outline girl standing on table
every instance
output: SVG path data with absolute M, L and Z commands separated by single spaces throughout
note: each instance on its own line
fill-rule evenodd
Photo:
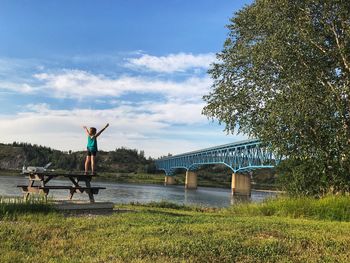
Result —
M 91 174 L 95 176 L 95 158 L 98 150 L 97 145 L 97 137 L 109 126 L 108 122 L 105 127 L 98 132 L 97 131 L 95 127 L 90 127 L 89 129 L 85 126 L 83 126 L 88 136 L 87 150 L 87 154 L 85 164 L 85 175 L 89 174 L 88 173 L 89 165 L 91 162 Z

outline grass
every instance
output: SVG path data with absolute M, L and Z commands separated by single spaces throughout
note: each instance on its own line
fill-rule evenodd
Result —
M 48 204 L 43 196 L 31 196 L 26 202 L 23 198 L 17 197 L 0 197 L 0 219 L 13 219 L 22 214 L 35 213 L 48 213 L 56 211 L 52 205 Z
M 350 197 L 328 197 L 322 200 L 283 198 L 260 204 L 243 204 L 233 208 L 219 209 L 201 209 L 164 202 L 147 204 L 119 205 L 118 207 L 130 208 L 135 212 L 119 213 L 108 216 L 66 217 L 56 212 L 43 213 L 31 212 L 18 214 L 16 218 L 2 218 L 0 222 L 0 262 L 350 262 L 350 224 L 346 208 L 350 201 Z M 335 216 L 323 215 L 324 210 L 329 210 L 328 214 L 338 214 Z
M 296 218 L 304 218 L 320 220 L 350 221 L 350 196 L 327 196 L 320 199 L 318 199 L 307 197 L 299 197 L 295 198 L 287 197 L 281 197 L 277 199 L 271 199 L 259 204 L 239 204 L 228 209 L 233 214 L 246 216 L 278 216 Z
M 21 174 L 21 170 L 5 170 L 1 169 L 0 172 L 0 176 L 17 176 Z

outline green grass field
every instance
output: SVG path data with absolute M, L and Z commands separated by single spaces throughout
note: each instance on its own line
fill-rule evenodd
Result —
M 349 197 L 329 197 L 322 200 L 308 199 L 307 205 L 299 206 L 305 203 L 306 199 L 291 199 L 285 198 L 260 204 L 246 204 L 226 209 L 208 209 L 182 206 L 166 203 L 157 203 L 146 205 L 120 205 L 119 207 L 131 209 L 133 211 L 105 216 L 94 216 L 68 217 L 44 207 L 35 211 L 28 209 L 23 213 L 15 209 L 0 215 L 0 262 L 350 262 L 350 246 Z M 327 208 L 333 211 L 327 215 L 322 214 Z M 0 205 L 4 207 L 4 200 Z M 308 212 L 311 207 L 313 212 Z

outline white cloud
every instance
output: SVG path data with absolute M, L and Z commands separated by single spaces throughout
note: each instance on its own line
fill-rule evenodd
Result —
M 167 80 L 162 80 L 154 78 L 123 76 L 116 78 L 110 78 L 100 74 L 96 75 L 82 70 L 66 70 L 60 73 L 47 73 L 35 74 L 34 77 L 41 83 L 37 86 L 31 88 L 34 90 L 46 91 L 51 96 L 62 98 L 68 98 L 104 97 L 108 96 L 117 97 L 128 92 L 161 94 L 171 98 L 200 98 L 207 93 L 211 85 L 212 81 L 209 77 L 193 77 L 179 82 Z
M 0 115 L 0 128 L 2 132 L 0 136 L 0 141 L 5 142 L 22 141 L 44 145 L 63 150 L 85 150 L 85 139 L 82 127 L 84 125 L 102 128 L 107 122 L 111 125 L 106 132 L 101 137 L 99 141 L 100 148 L 106 150 L 113 150 L 118 147 L 125 146 L 132 148 L 142 149 L 146 150 L 146 154 L 156 157 L 170 152 L 175 153 L 199 148 L 196 144 L 189 139 L 180 139 L 184 131 L 193 125 L 202 125 L 206 123 L 206 119 L 200 113 L 202 105 L 198 103 L 191 103 L 184 105 L 174 102 L 160 103 L 146 102 L 135 105 L 123 105 L 109 109 L 99 110 L 82 109 L 60 110 L 50 109 L 47 104 L 33 104 L 27 105 L 27 110 L 10 116 Z M 173 125 L 179 125 L 183 128 L 173 129 Z M 212 131 L 208 130 L 207 133 L 213 136 Z M 179 131 L 179 138 L 174 138 Z M 188 129 L 187 134 L 192 133 Z
M 204 106 L 204 102 L 190 103 L 184 103 L 180 100 L 176 100 L 174 101 L 170 101 L 166 103 L 158 103 L 144 104 L 144 109 L 152 112 L 152 117 L 151 115 L 152 120 L 156 120 L 164 122 L 173 123 L 178 123 L 193 124 L 201 122 L 207 122 L 207 118 L 200 114 Z
M 85 98 L 118 97 L 127 93 L 133 92 L 143 94 L 149 93 L 158 94 L 171 98 L 199 99 L 205 94 L 207 94 L 212 83 L 210 77 L 202 74 L 202 69 L 207 69 L 210 63 L 215 60 L 215 55 L 211 53 L 194 55 L 190 53 L 179 53 L 158 57 L 145 54 L 137 55 L 140 57 L 128 59 L 128 65 L 132 67 L 136 67 L 158 72 L 178 72 L 193 69 L 192 76 L 185 79 L 179 79 L 160 77 L 154 74 L 145 76 L 141 74 L 139 76 L 121 75 L 115 77 L 99 74 L 77 69 L 72 69 L 60 70 L 54 69 L 50 71 L 50 62 L 35 60 L 12 60 L 0 58 L 0 90 L 24 94 L 40 94 L 56 98 L 72 98 L 81 99 Z
M 174 154 L 194 150 L 232 141 L 232 137 L 227 137 L 216 125 L 213 130 L 207 127 L 203 128 L 209 122 L 201 113 L 204 104 L 201 97 L 209 92 L 212 81 L 208 76 L 201 75 L 203 71 L 214 59 L 214 54 L 204 54 L 196 55 L 180 53 L 163 57 L 155 57 L 144 55 L 133 61 L 128 61 L 135 67 L 141 67 L 148 70 L 162 72 L 178 72 L 192 69 L 193 77 L 178 79 L 161 77 L 149 74 L 137 76 L 124 75 L 113 77 L 81 70 L 49 70 L 50 67 L 39 67 L 28 75 L 17 78 L 5 78 L 0 84 L 0 91 L 37 95 L 46 101 L 45 97 L 60 98 L 86 99 L 94 106 L 104 106 L 110 108 L 95 110 L 84 108 L 78 108 L 68 109 L 60 103 L 53 103 L 65 108 L 53 109 L 47 104 L 30 104 L 25 107 L 21 107 L 24 111 L 6 115 L 0 115 L 0 142 L 8 142 L 19 141 L 40 144 L 63 150 L 85 150 L 85 137 L 81 126 L 85 125 L 100 128 L 108 121 L 111 125 L 99 140 L 100 149 L 111 150 L 123 146 L 145 150 L 147 155 L 155 157 L 169 153 Z M 152 100 L 153 96 L 148 96 L 135 103 L 143 94 L 156 95 L 157 100 Z M 132 100 L 127 100 L 121 95 L 128 95 L 138 93 Z M 7 76 L 12 76 L 1 70 L 1 60 L 0 62 L 0 74 Z M 32 73 L 42 71 L 38 74 Z
M 14 92 L 24 94 L 29 94 L 35 92 L 35 88 L 28 84 L 24 83 L 18 83 L 12 82 L 0 81 L 0 89 L 2 90 Z
M 211 63 L 215 61 L 215 53 L 200 54 L 194 55 L 190 53 L 179 53 L 177 54 L 170 54 L 166 56 L 153 56 L 146 54 L 141 55 L 141 57 L 135 58 L 128 58 L 126 66 L 132 68 L 141 69 L 145 69 L 150 71 L 166 73 L 181 72 L 191 69 L 196 69 L 200 68 L 207 69 Z

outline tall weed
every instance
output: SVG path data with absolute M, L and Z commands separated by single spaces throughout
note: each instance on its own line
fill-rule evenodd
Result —
M 233 206 L 227 210 L 231 212 L 240 215 L 255 216 L 284 216 L 294 218 L 306 218 L 322 220 L 350 221 L 350 196 L 338 196 L 332 195 L 321 198 L 305 197 L 281 197 L 273 199 L 269 199 L 259 204 L 241 204 Z

